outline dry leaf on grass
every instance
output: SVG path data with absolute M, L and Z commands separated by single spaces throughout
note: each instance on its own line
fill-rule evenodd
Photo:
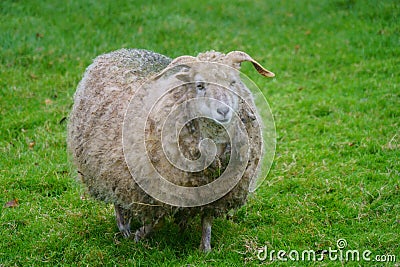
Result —
M 7 202 L 4 206 L 4 208 L 13 208 L 18 206 L 19 205 L 18 203 L 18 199 L 14 199 L 12 200 Z
M 33 140 L 31 143 L 30 141 L 28 147 L 29 145 L 29 149 L 33 149 L 36 144 Z

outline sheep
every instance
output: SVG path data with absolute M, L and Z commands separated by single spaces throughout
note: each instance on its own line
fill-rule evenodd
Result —
M 141 49 L 121 49 L 97 57 L 89 67 L 78 85 L 68 123 L 67 144 L 80 178 L 94 198 L 114 204 L 117 226 L 124 237 L 133 237 L 136 242 L 147 236 L 164 217 L 173 216 L 181 229 L 185 228 L 188 219 L 200 213 L 202 225 L 201 250 L 207 252 L 211 250 L 211 227 L 213 218 L 221 216 L 230 210 L 240 208 L 246 201 L 251 180 L 258 172 L 263 149 L 259 117 L 250 92 L 239 76 L 240 62 L 249 61 L 262 76 L 273 77 L 273 73 L 267 70 L 244 52 L 234 51 L 227 54 L 213 51 L 201 53 L 196 57 L 182 56 L 172 60 L 164 55 Z M 143 225 L 132 235 L 130 227 L 133 218 Z M 228 174 L 221 183 L 218 178 L 225 170 Z M 236 176 L 232 182 L 230 175 Z M 239 164 L 242 170 L 237 172 Z

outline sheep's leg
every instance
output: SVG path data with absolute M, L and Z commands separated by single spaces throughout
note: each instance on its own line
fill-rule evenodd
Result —
M 125 238 L 126 238 L 130 237 L 131 233 L 130 226 L 132 215 L 131 211 L 123 208 L 120 206 L 116 204 L 114 204 L 116 220 L 117 221 L 117 225 L 120 231 Z
M 141 227 L 135 232 L 135 236 L 134 238 L 135 242 L 139 242 L 141 239 L 145 238 L 148 234 L 152 232 L 153 228 L 153 226 L 152 224 L 148 224 Z
M 202 218 L 202 236 L 200 246 L 200 250 L 204 252 L 210 252 L 211 250 L 211 230 L 213 217 L 211 216 L 203 215 Z

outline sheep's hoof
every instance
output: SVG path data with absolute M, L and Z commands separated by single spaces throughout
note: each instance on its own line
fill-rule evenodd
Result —
M 212 248 L 211 250 L 211 246 L 208 242 L 208 244 L 206 244 L 202 242 L 200 245 L 200 251 L 205 252 L 203 253 L 207 253 L 211 252 Z
M 126 229 L 122 230 L 120 228 L 120 231 L 122 234 L 124 238 L 129 238 L 131 236 L 131 232 L 130 229 Z
M 120 231 L 125 238 L 129 238 L 131 235 L 130 225 L 131 219 L 131 212 L 128 210 L 127 210 L 116 204 L 114 205 L 115 209 L 115 213 L 116 217 L 117 225 Z

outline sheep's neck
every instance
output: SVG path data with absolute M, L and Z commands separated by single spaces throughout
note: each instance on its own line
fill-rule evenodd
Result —
M 222 126 L 217 124 L 216 123 L 209 120 L 200 120 L 198 125 L 200 134 L 200 137 L 199 135 L 200 140 L 208 138 L 214 141 L 215 144 L 217 148 L 217 155 L 221 155 L 225 153 L 226 151 L 227 144 L 229 144 L 230 143 L 229 136 L 226 129 Z

